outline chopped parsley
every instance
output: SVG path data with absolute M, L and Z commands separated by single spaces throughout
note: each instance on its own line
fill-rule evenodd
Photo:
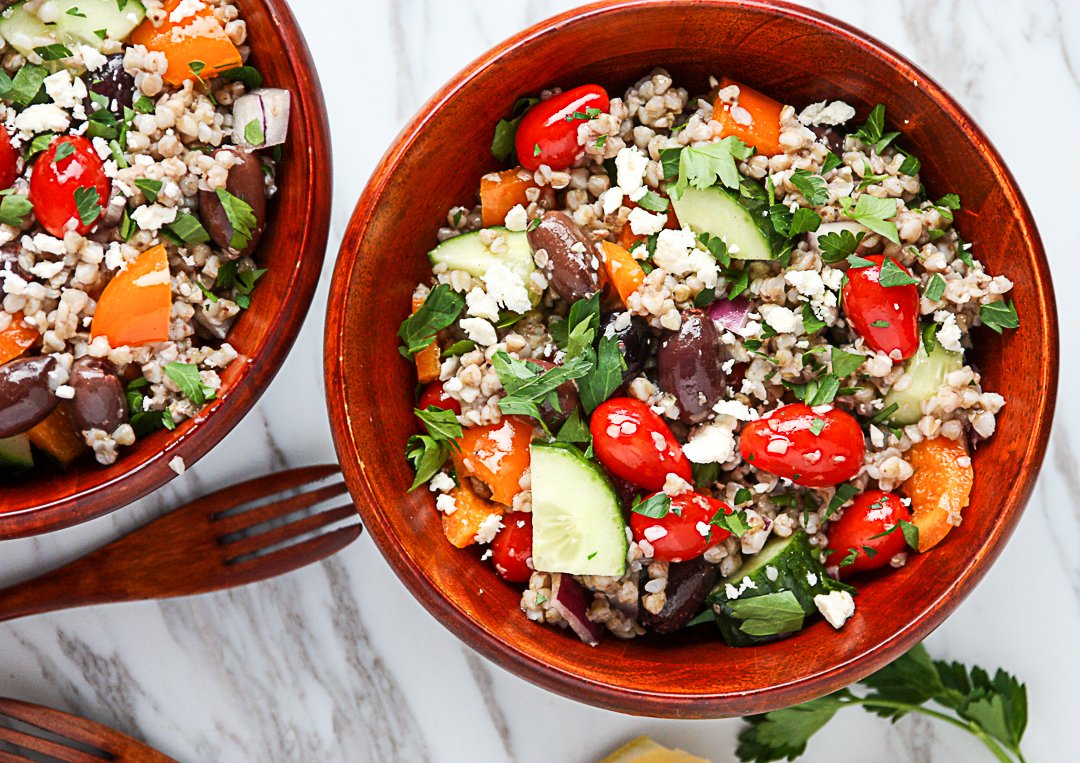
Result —
M 74 198 L 78 215 L 80 220 L 84 226 L 88 226 L 95 222 L 102 212 L 101 199 L 98 189 L 93 187 L 79 186 L 74 193 Z
M 866 144 L 873 147 L 875 151 L 879 154 L 901 134 L 895 131 L 889 132 L 884 131 L 885 108 L 883 104 L 878 104 L 872 110 L 865 124 L 855 131 L 851 135 Z
M 156 202 L 159 194 L 163 186 L 163 182 L 159 180 L 153 180 L 145 178 L 138 178 L 133 183 L 141 190 L 149 201 Z
M 164 369 L 166 376 L 174 382 L 180 390 L 192 403 L 200 406 L 216 398 L 214 390 L 203 383 L 197 364 L 186 364 L 174 361 L 167 364 Z
M 837 232 L 821 235 L 818 239 L 818 246 L 822 253 L 822 261 L 828 264 L 833 264 L 844 260 L 855 253 L 866 234 L 861 231 L 855 234 L 848 230 L 844 229 Z
M 409 317 L 403 321 L 398 331 L 398 336 L 404 341 L 400 350 L 405 357 L 409 357 L 431 345 L 435 340 L 437 332 L 448 327 L 458 318 L 464 307 L 464 299 L 446 284 L 439 284 L 433 288 L 419 309 Z
M 229 243 L 230 247 L 238 251 L 242 251 L 250 244 L 258 223 L 251 206 L 242 199 L 230 193 L 224 188 L 217 188 L 215 192 L 218 199 L 222 205 L 232 230 Z
M 746 160 L 752 156 L 754 149 L 732 135 L 719 141 L 696 146 L 688 146 L 682 149 L 679 155 L 679 176 L 677 182 L 671 187 L 671 193 L 676 200 L 687 187 L 703 190 L 719 183 L 731 189 L 739 189 L 741 178 L 735 160 Z
M 636 500 L 630 511 L 649 517 L 658 519 L 666 517 L 672 508 L 671 498 L 666 493 L 660 492 L 645 500 Z
M 14 193 L 12 188 L 0 193 L 0 223 L 16 227 L 20 227 L 23 223 L 26 216 L 33 211 L 33 206 L 27 196 Z
M 840 203 L 844 213 L 851 219 L 860 223 L 870 230 L 883 236 L 894 243 L 899 244 L 898 230 L 895 222 L 889 220 L 897 215 L 897 200 L 876 198 L 867 194 L 861 194 L 856 202 L 850 197 L 841 197 Z
M 894 287 L 918 284 L 919 280 L 911 275 L 900 266 L 890 257 L 885 257 L 879 273 L 879 284 L 884 287 Z
M 804 169 L 797 169 L 790 178 L 791 182 L 811 205 L 818 206 L 825 204 L 829 198 L 829 192 L 823 177 L 814 174 Z
M 1014 302 L 1010 300 L 1007 304 L 1003 301 L 982 305 L 980 309 L 980 316 L 982 324 L 990 328 L 999 334 L 1003 333 L 1003 329 L 1015 329 L 1019 327 L 1019 321 Z
M 924 295 L 929 301 L 939 301 L 943 296 L 946 284 L 944 280 L 939 274 L 935 274 L 929 281 L 925 290 Z

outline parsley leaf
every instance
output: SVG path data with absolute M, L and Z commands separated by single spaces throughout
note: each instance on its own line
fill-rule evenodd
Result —
M 254 147 L 261 146 L 265 141 L 265 136 L 263 126 L 259 120 L 252 120 L 244 127 L 244 137 L 247 144 Z
M 0 92 L 0 98 L 12 101 L 15 105 L 23 107 L 28 106 L 37 99 L 42 90 L 43 83 L 49 72 L 45 67 L 33 64 L 24 64 L 10 81 L 10 85 Z
M 873 147 L 879 154 L 901 134 L 897 132 L 884 132 L 884 124 L 885 108 L 883 104 L 879 104 L 874 107 L 869 116 L 867 122 L 850 135 Z
M 808 334 L 814 334 L 818 332 L 826 326 L 825 321 L 821 320 L 814 312 L 809 302 L 804 304 L 802 310 L 802 318 L 804 331 Z
M 179 211 L 174 222 L 168 225 L 168 229 L 181 241 L 186 244 L 204 243 L 210 240 L 209 234 L 198 218 L 190 213 Z
M 1001 334 L 1003 329 L 1014 329 L 1019 327 L 1019 321 L 1014 302 L 1010 301 L 1007 305 L 1004 301 L 1000 301 L 980 306 L 980 316 L 982 324 Z
M 845 215 L 896 244 L 900 244 L 896 223 L 888 221 L 897 215 L 897 199 L 881 199 L 863 193 L 855 203 L 851 197 L 841 197 L 840 203 Z
M 538 97 L 520 98 L 514 105 L 510 118 L 500 119 L 496 125 L 491 146 L 491 152 L 498 159 L 505 162 L 515 154 L 515 142 L 517 129 L 526 112 L 539 101 Z
M 855 252 L 866 234 L 861 231 L 855 234 L 845 229 L 834 233 L 825 234 L 818 237 L 818 247 L 822 253 L 822 261 L 828 264 L 833 264 L 844 260 Z
M 35 47 L 33 50 L 43 61 L 50 62 L 72 57 L 73 53 L 68 47 L 60 43 L 55 43 L 45 46 Z
M 946 284 L 944 280 L 939 274 L 935 274 L 928 283 L 923 295 L 930 301 L 939 301 L 943 296 Z
M 77 213 L 83 225 L 89 226 L 96 221 L 103 211 L 101 204 L 101 199 L 100 194 L 97 188 L 93 187 L 79 186 L 74 193 L 74 198 L 76 205 Z
M 428 435 L 414 435 L 409 438 L 406 447 L 406 458 L 411 464 L 415 472 L 415 478 L 408 491 L 411 492 L 429 481 L 435 474 L 439 472 L 451 455 L 451 446 L 445 441 L 441 442 Z
M 861 366 L 866 357 L 857 353 L 851 353 L 836 347 L 831 347 L 830 358 L 833 374 L 842 380 L 855 372 Z
M 159 194 L 163 186 L 163 182 L 159 180 L 153 180 L 145 178 L 139 178 L 133 182 L 144 194 L 149 201 L 156 202 Z
M 200 406 L 215 398 L 214 390 L 203 383 L 198 366 L 193 364 L 186 364 L 174 361 L 167 364 L 164 369 L 166 376 L 174 382 L 185 396 L 193 403 Z
M 562 365 L 545 370 L 538 366 L 512 357 L 500 349 L 492 358 L 492 363 L 507 394 L 498 401 L 500 410 L 506 415 L 521 414 L 543 421 L 539 408 L 544 402 L 548 402 L 559 411 L 556 391 L 559 386 L 567 381 L 580 378 L 592 369 L 592 360 L 582 356 L 569 359 Z
M 735 618 L 742 620 L 738 630 L 751 636 L 762 637 L 790 633 L 801 629 L 805 618 L 805 614 L 801 605 L 791 590 L 784 591 L 728 601 L 723 606 Z
M 251 241 L 257 226 L 257 221 L 251 206 L 240 198 L 230 193 L 224 188 L 216 188 L 216 195 L 224 210 L 232 230 L 229 244 L 231 248 L 240 251 L 247 247 Z
M 463 436 L 462 428 L 454 412 L 450 410 L 445 410 L 432 405 L 425 409 L 414 408 L 414 413 L 423 424 L 430 435 L 437 440 L 444 440 L 453 441 Z
M 735 160 L 748 160 L 753 153 L 753 149 L 734 136 L 729 136 L 719 141 L 695 146 L 688 146 L 682 149 L 679 158 L 679 179 L 671 189 L 672 196 L 677 199 L 687 187 L 703 190 L 719 183 L 734 190 L 740 187 L 740 177 Z
M 714 515 L 710 521 L 710 525 L 715 525 L 731 533 L 733 537 L 741 538 L 744 534 L 750 530 L 746 512 L 743 510 L 732 511 L 730 514 L 721 509 Z
M 596 352 L 596 361 L 591 371 L 577 381 L 581 402 L 586 412 L 590 413 L 613 394 L 623 383 L 623 373 L 627 368 L 626 362 L 618 346 L 618 338 L 602 336 L 599 340 Z
M 652 212 L 665 212 L 668 210 L 670 203 L 668 199 L 660 196 L 654 192 L 649 191 L 636 202 L 641 207 Z
M 828 519 L 838 510 L 856 496 L 860 491 L 860 489 L 849 483 L 843 483 L 837 487 L 834 496 L 828 505 L 824 519 Z
M 0 199 L 0 223 L 17 227 L 22 225 L 26 216 L 32 211 L 33 207 L 27 196 L 18 194 L 6 193 Z
M 660 492 L 645 500 L 638 500 L 632 506 L 631 511 L 648 517 L 660 519 L 666 517 L 672 508 L 670 495 Z
M 791 182 L 811 205 L 818 206 L 825 204 L 829 198 L 829 192 L 823 177 L 814 174 L 804 169 L 797 169 L 790 178 Z
M 879 284 L 883 287 L 894 287 L 917 284 L 920 280 L 912 276 L 900 266 L 890 257 L 886 257 L 882 264 L 879 275 Z
M 439 284 L 433 288 L 420 308 L 402 323 L 397 334 L 403 341 L 402 354 L 409 357 L 432 344 L 438 331 L 446 328 L 457 319 L 464 307 L 464 300 L 446 284 Z
M 558 432 L 555 439 L 560 442 L 577 443 L 590 443 L 592 439 L 588 424 L 582 418 L 579 411 L 576 408 L 567 419 Z
M 842 162 L 840 158 L 836 154 L 831 151 L 827 152 L 820 174 L 825 175 L 837 168 L 841 166 Z

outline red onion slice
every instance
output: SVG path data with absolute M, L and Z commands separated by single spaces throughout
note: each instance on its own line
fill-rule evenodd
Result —
M 750 303 L 743 297 L 738 297 L 733 300 L 719 299 L 712 303 L 707 310 L 707 315 L 722 328 L 735 332 L 741 330 L 747 323 L 747 317 L 750 310 Z
M 552 605 L 564 618 L 582 641 L 592 646 L 598 645 L 603 632 L 602 627 L 588 620 L 589 599 L 585 590 L 573 576 L 560 573 L 552 573 Z
M 251 92 L 236 100 L 233 106 L 233 137 L 236 144 L 256 148 L 264 148 L 282 144 L 286 141 L 288 130 L 291 100 L 290 92 L 283 89 L 263 88 Z M 259 124 L 265 140 L 257 145 L 253 145 L 248 139 L 248 127 L 253 121 Z

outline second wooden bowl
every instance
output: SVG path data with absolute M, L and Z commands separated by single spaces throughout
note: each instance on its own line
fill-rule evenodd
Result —
M 533 27 L 494 49 L 459 74 L 422 109 L 386 155 L 357 206 L 336 267 L 327 326 L 326 377 L 333 430 L 344 474 L 372 536 L 398 575 L 429 611 L 469 645 L 521 677 L 570 697 L 618 711 L 673 717 L 733 716 L 766 711 L 831 692 L 876 670 L 921 640 L 954 610 L 996 559 L 1020 518 L 1043 458 L 1055 401 L 1058 360 L 1056 312 L 1045 256 L 1029 210 L 1001 158 L 969 116 L 941 88 L 904 58 L 863 33 L 817 13 L 777 2 L 700 0 L 630 0 L 578 9 Z M 493 125 L 521 97 L 548 87 L 598 82 L 617 94 L 655 66 L 663 66 L 693 92 L 705 92 L 709 74 L 732 76 L 791 104 L 843 98 L 865 114 L 880 101 L 923 163 L 923 176 L 932 194 L 959 193 L 965 205 L 957 226 L 991 270 L 1013 278 L 1021 328 L 1003 338 L 981 328 L 975 357 L 988 387 L 1008 399 L 996 436 L 975 454 L 976 484 L 963 525 L 930 554 L 915 557 L 906 567 L 861 585 L 857 616 L 839 633 L 820 621 L 789 641 L 735 650 L 700 632 L 673 639 L 608 640 L 593 649 L 567 633 L 531 623 L 518 611 L 519 589 L 502 583 L 488 564 L 445 543 L 429 491 L 406 492 L 413 475 L 402 457 L 405 441 L 418 430 L 410 413 L 416 380 L 413 368 L 398 355 L 396 333 L 415 283 L 431 277 L 426 256 L 449 207 L 474 200 L 480 175 L 497 168 L 489 150 Z

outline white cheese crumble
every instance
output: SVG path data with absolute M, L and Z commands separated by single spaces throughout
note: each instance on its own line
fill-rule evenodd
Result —
M 55 390 L 55 396 L 62 399 L 70 400 L 75 397 L 75 389 L 67 384 L 58 386 Z
M 706 288 L 714 288 L 718 280 L 718 265 L 712 255 L 696 247 L 697 239 L 692 230 L 687 228 L 682 230 L 663 229 L 659 233 L 653 259 L 656 266 L 674 275 L 696 274 Z
M 828 622 L 836 629 L 840 629 L 855 612 L 855 606 L 853 598 L 847 591 L 833 591 L 827 594 L 820 594 L 814 597 L 814 602 L 818 609 Z
M 760 309 L 764 321 L 778 333 L 794 333 L 798 325 L 795 313 L 789 308 L 778 305 L 763 305 Z
M 478 287 L 475 287 L 466 294 L 467 314 L 471 316 L 486 319 L 496 323 L 499 319 L 499 306 L 495 299 L 482 289 Z
M 803 271 L 788 271 L 785 275 L 785 281 L 792 286 L 802 295 L 811 300 L 819 299 L 824 296 L 825 290 L 825 284 L 818 272 L 811 270 L 805 270 Z
M 155 231 L 175 221 L 177 217 L 178 211 L 176 207 L 166 207 L 162 205 L 153 204 L 139 207 L 131 214 L 131 219 L 136 222 L 141 230 L 148 231 Z
M 465 331 L 468 338 L 479 346 L 486 347 L 493 345 L 497 342 L 497 336 L 496 331 L 492 323 L 485 319 L 481 318 L 466 318 L 459 321 L 460 328 Z
M 605 215 L 610 215 L 616 212 L 622 204 L 624 196 L 623 190 L 616 186 L 614 186 L 603 192 L 601 196 L 601 203 Z
M 643 532 L 643 535 L 650 543 L 655 542 L 665 537 L 668 533 L 666 529 L 658 525 L 648 526 Z
M 486 544 L 491 542 L 497 534 L 503 527 L 502 518 L 501 514 L 491 513 L 481 522 L 474 540 L 479 544 Z
M 457 506 L 455 498 L 448 494 L 444 493 L 437 496 L 436 501 L 436 507 L 438 511 L 448 516 L 452 514 L 457 510 Z
M 804 126 L 821 125 L 834 126 L 844 124 L 855 116 L 856 110 L 848 104 L 842 101 L 834 101 L 830 103 L 822 101 L 806 106 L 799 115 L 799 120 Z
M 735 599 L 742 595 L 746 590 L 755 589 L 757 588 L 756 584 L 747 576 L 743 577 L 738 588 L 729 583 L 725 587 L 725 594 L 729 600 Z
M 526 230 L 528 223 L 528 218 L 526 210 L 520 203 L 509 210 L 505 217 L 504 224 L 508 230 L 516 232 L 522 232 Z
M 180 2 L 171 13 L 169 17 L 169 21 L 174 24 L 195 16 L 197 13 L 205 8 L 205 3 L 200 0 L 181 0 Z
M 630 211 L 628 219 L 632 232 L 636 235 L 641 235 L 648 236 L 659 232 L 664 229 L 668 216 L 664 213 L 651 213 L 641 207 L 637 207 Z
M 734 455 L 736 445 L 732 426 L 726 421 L 717 421 L 699 427 L 692 432 L 688 441 L 683 447 L 683 452 L 692 463 L 702 464 L 713 463 L 723 464 Z
M 450 476 L 444 472 L 438 472 L 431 480 L 429 484 L 429 489 L 433 492 L 438 492 L 447 493 L 456 487 L 454 481 Z
M 18 114 L 15 120 L 15 126 L 21 133 L 34 134 L 44 132 L 66 132 L 70 124 L 70 117 L 63 109 L 53 104 L 36 104 L 28 107 Z
M 44 78 L 44 84 L 45 90 L 56 106 L 65 109 L 73 109 L 82 105 L 88 94 L 87 87 L 81 78 L 73 78 L 69 70 L 65 69 Z
M 663 488 L 663 492 L 670 497 L 675 497 L 691 491 L 692 487 L 687 481 L 677 474 L 673 473 L 667 473 Z
M 962 332 L 956 321 L 955 315 L 947 311 L 938 311 L 933 318 L 941 324 L 936 336 L 944 349 L 955 352 L 963 352 L 963 348 L 960 342 Z
M 526 313 L 532 306 L 528 292 L 524 285 L 520 276 L 501 263 L 497 262 L 488 267 L 482 278 L 487 292 L 490 296 L 509 310 L 518 313 Z
M 636 147 L 625 147 L 620 149 L 615 159 L 617 171 L 617 184 L 625 194 L 631 194 L 642 187 L 642 180 L 649 161 L 648 157 Z

